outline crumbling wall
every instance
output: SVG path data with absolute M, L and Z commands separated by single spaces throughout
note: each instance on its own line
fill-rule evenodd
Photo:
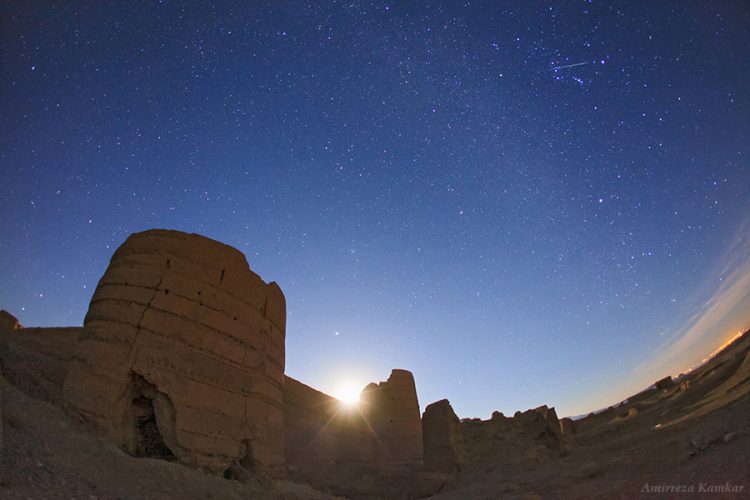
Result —
M 4 434 L 4 419 L 2 403 L 4 384 L 5 384 L 1 371 L 0 373 L 0 463 L 4 462 L 5 453 Z
M 285 402 L 284 409 L 285 431 L 285 453 L 288 464 L 303 466 L 323 466 L 343 461 L 354 462 L 373 462 L 375 458 L 374 448 L 375 442 L 372 432 L 359 408 L 345 406 L 338 400 L 287 376 L 285 380 Z
M 550 408 L 544 405 L 524 412 L 517 411 L 514 415 L 512 422 L 522 434 L 541 441 L 550 447 L 556 448 L 562 445 L 562 435 L 561 426 L 554 407 Z
M 62 403 L 62 389 L 70 360 L 77 349 L 78 341 L 83 329 L 79 327 L 51 328 L 38 328 L 37 327 L 0 331 L 0 360 L 5 377 L 14 385 L 32 397 L 58 404 Z
M 419 407 L 413 375 L 408 370 L 393 369 L 387 381 L 369 385 L 362 391 L 360 406 L 378 438 L 376 450 L 376 458 L 383 462 L 421 461 L 423 457 L 422 427 Z
M 466 461 L 466 454 L 460 422 L 448 400 L 444 399 L 427 406 L 422 417 L 422 421 L 424 452 L 424 461 L 425 465 L 435 470 L 452 471 L 460 467 Z
M 251 463 L 270 469 L 284 463 L 283 426 L 283 390 L 285 319 L 286 311 L 284 295 L 275 283 L 267 284 L 250 270 L 243 254 L 231 247 L 198 235 L 166 230 L 152 230 L 131 235 L 116 251 L 93 296 L 77 350 L 64 383 L 64 397 L 68 408 L 101 429 L 119 444 L 135 454 L 142 439 L 138 425 L 152 418 L 160 439 L 181 462 L 219 472 L 240 462 Z
M 285 436 L 287 461 L 291 465 L 324 467 L 337 463 L 355 463 L 375 465 L 405 462 L 418 462 L 422 460 L 422 428 L 415 386 L 412 374 L 405 370 L 393 370 L 388 381 L 369 385 L 362 391 L 360 403 L 349 407 L 334 398 L 305 385 L 289 377 L 285 377 Z
M 0 331 L 14 330 L 23 328 L 16 317 L 11 314 L 5 310 L 0 310 Z
M 574 420 L 568 417 L 566 417 L 560 420 L 560 428 L 561 432 L 564 436 L 568 436 L 576 434 L 576 424 Z
M 487 460 L 525 462 L 530 466 L 558 457 L 565 451 L 565 444 L 561 430 L 561 426 L 554 408 L 540 407 L 523 412 L 517 411 L 513 417 L 506 417 L 500 412 L 493 412 L 491 420 L 465 419 L 460 422 L 469 461 L 468 469 Z

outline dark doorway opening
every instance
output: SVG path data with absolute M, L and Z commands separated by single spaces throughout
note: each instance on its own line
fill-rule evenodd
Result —
M 167 460 L 176 460 L 175 456 L 165 443 L 158 425 L 154 404 L 154 399 L 158 394 L 156 388 L 139 375 L 133 374 L 134 390 L 131 402 L 131 409 L 134 420 L 134 440 L 131 451 L 136 456 L 162 459 Z

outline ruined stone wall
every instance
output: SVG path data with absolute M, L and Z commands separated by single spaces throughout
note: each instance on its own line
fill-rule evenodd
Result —
M 560 420 L 560 428 L 561 432 L 564 436 L 568 436 L 576 434 L 576 425 L 575 421 L 568 417 L 567 417 Z
M 459 420 L 448 400 L 444 399 L 427 406 L 423 415 L 422 420 L 424 451 L 424 464 L 435 470 L 451 471 L 460 467 L 466 461 L 466 454 L 463 435 Z
M 4 331 L 20 329 L 22 328 L 17 318 L 8 312 L 4 310 L 0 310 L 0 331 Z
M 423 448 L 422 427 L 419 407 L 413 375 L 408 370 L 394 369 L 391 373 L 387 381 L 376 384 L 369 384 L 362 393 L 360 405 L 375 433 L 378 437 L 378 445 L 376 449 L 377 459 L 381 461 L 421 461 L 423 457 Z
M 413 375 L 405 370 L 393 370 L 388 381 L 369 385 L 362 393 L 360 403 L 349 408 L 334 398 L 305 385 L 289 377 L 285 377 L 285 437 L 287 462 L 292 465 L 311 466 L 345 462 L 375 465 L 404 462 L 418 462 L 422 460 L 422 427 Z
M 62 403 L 62 389 L 69 362 L 77 348 L 79 338 L 83 330 L 81 327 L 51 328 L 39 328 L 35 327 L 0 331 L 0 358 L 4 375 L 10 382 L 30 396 L 57 404 Z
M 284 408 L 285 430 L 285 446 L 287 463 L 291 465 L 324 465 L 343 461 L 352 462 L 373 462 L 375 458 L 375 441 L 371 431 L 359 409 L 355 407 L 346 407 L 338 400 L 287 376 L 285 380 L 285 403 Z
M 63 387 L 67 408 L 95 424 L 119 444 L 135 454 L 171 453 L 184 463 L 220 472 L 233 464 L 250 462 L 269 469 L 284 463 L 283 426 L 283 387 L 286 299 L 275 283 L 267 284 L 250 270 L 243 254 L 231 247 L 198 235 L 166 230 L 152 230 L 131 235 L 116 251 L 93 296 L 84 324 L 84 331 Z
M 487 460 L 496 460 L 500 462 L 513 460 L 526 462 L 530 466 L 558 457 L 565 451 L 565 444 L 561 431 L 561 427 L 554 408 L 540 407 L 523 412 L 517 411 L 513 417 L 506 417 L 500 412 L 494 412 L 490 420 L 472 419 L 461 420 L 461 427 L 470 468 Z
M 243 255 L 235 249 L 202 236 L 175 231 L 153 230 L 132 235 L 116 250 L 93 295 L 83 328 L 20 328 L 16 319 L 5 313 L 0 334 L 0 359 L 12 383 L 41 399 L 63 404 L 68 411 L 93 425 L 133 455 L 175 458 L 184 463 L 231 475 L 239 469 L 258 466 L 270 472 L 285 464 L 311 466 L 313 473 L 319 465 L 345 463 L 381 467 L 422 461 L 422 427 L 413 375 L 406 370 L 394 370 L 387 381 L 367 386 L 357 407 L 345 409 L 339 401 L 284 375 L 286 300 L 276 283 L 267 284 L 251 271 Z
M 2 401 L 3 397 L 3 387 L 5 382 L 1 372 L 0 375 L 0 464 L 4 463 L 5 455 L 4 432 L 4 425 L 5 420 L 4 417 Z

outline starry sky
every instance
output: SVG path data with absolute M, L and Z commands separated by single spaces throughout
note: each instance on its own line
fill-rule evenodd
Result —
M 202 1 L 2 2 L 0 11 L 0 304 L 28 326 L 81 325 L 90 297 L 115 248 L 132 232 L 158 227 L 199 233 L 240 248 L 257 274 L 282 286 L 288 302 L 287 374 L 331 393 L 342 380 L 361 384 L 385 379 L 394 366 L 414 372 L 421 406 L 447 396 L 460 416 L 488 417 L 494 409 L 509 413 L 545 404 L 556 406 L 560 416 L 587 412 L 621 400 L 665 375 L 686 370 L 750 322 L 750 4 L 744 1 L 386 2 L 214 2 Z

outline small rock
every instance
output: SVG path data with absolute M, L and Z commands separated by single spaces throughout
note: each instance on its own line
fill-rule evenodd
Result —
M 708 447 L 709 443 L 705 436 L 703 437 L 695 438 L 691 438 L 689 443 L 695 450 L 693 454 L 704 450 Z
M 722 437 L 722 441 L 725 443 L 726 443 L 732 440 L 736 437 L 737 433 L 735 432 L 728 432 Z

